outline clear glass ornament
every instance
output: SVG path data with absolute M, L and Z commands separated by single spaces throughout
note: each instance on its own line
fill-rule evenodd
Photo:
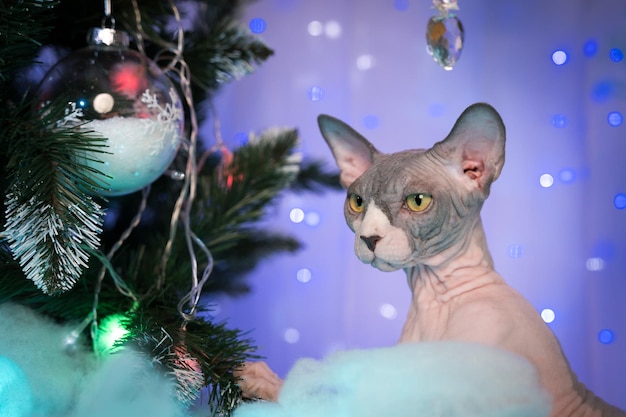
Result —
M 60 97 L 67 98 L 68 105 L 63 119 L 58 121 L 57 127 L 75 126 L 79 129 L 93 132 L 107 139 L 106 153 L 85 154 L 85 158 L 81 162 L 106 174 L 109 178 L 94 178 L 104 189 L 99 193 L 105 196 L 117 196 L 131 193 L 141 189 L 153 182 L 168 168 L 174 158 L 182 140 L 184 119 L 181 101 L 173 85 L 156 64 L 141 53 L 128 48 L 129 40 L 127 33 L 110 28 L 95 28 L 90 35 L 89 46 L 72 53 L 55 64 L 44 77 L 36 91 L 37 105 L 43 108 L 54 99 Z
M 447 70 L 452 70 L 454 66 L 460 57 L 464 43 L 464 30 L 461 21 L 453 14 L 445 14 L 431 17 L 428 23 L 427 28 L 426 36 L 428 51 L 437 63 Z

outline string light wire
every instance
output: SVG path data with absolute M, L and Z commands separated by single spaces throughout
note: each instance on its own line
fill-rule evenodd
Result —
M 177 24 L 177 41 L 175 46 L 164 42 L 164 49 L 154 57 L 157 62 L 169 61 L 162 72 L 171 73 L 176 76 L 189 113 L 190 127 L 189 139 L 183 141 L 182 147 L 187 151 L 187 158 L 183 185 L 174 206 L 170 221 L 169 236 L 162 256 L 159 275 L 156 281 L 156 290 L 162 289 L 165 283 L 167 263 L 170 257 L 179 221 L 182 221 L 187 249 L 189 253 L 191 266 L 191 290 L 181 298 L 177 306 L 178 312 L 184 320 L 183 329 L 187 322 L 195 318 L 203 287 L 208 280 L 213 269 L 214 263 L 211 252 L 201 239 L 196 236 L 191 227 L 191 211 L 196 195 L 198 169 L 195 156 L 197 148 L 198 130 L 198 122 L 191 90 L 191 76 L 189 68 L 183 57 L 184 41 L 184 30 L 180 13 L 173 0 L 168 0 Z M 138 225 L 147 206 L 147 201 L 150 191 L 150 185 L 142 189 L 142 199 L 136 214 L 127 228 L 105 256 L 94 250 L 94 255 L 103 263 L 97 278 L 92 310 L 81 325 L 71 334 L 74 338 L 87 327 L 85 323 L 91 322 L 91 334 L 94 344 L 97 339 L 98 325 L 98 317 L 97 312 L 102 284 L 107 271 L 111 277 L 118 291 L 134 301 L 134 306 L 138 306 L 138 298 L 115 271 L 111 263 L 111 259 Z M 142 19 L 137 0 L 131 0 L 135 14 L 137 49 L 144 54 Z M 203 252 L 208 261 L 199 279 L 198 263 L 195 246 Z M 114 23 L 114 19 L 111 15 L 111 0 L 104 0 L 105 21 Z M 222 145 L 221 135 L 216 133 L 217 143 L 214 148 Z M 219 130 L 219 122 L 215 121 L 215 128 Z
M 213 257 L 207 246 L 193 232 L 191 228 L 191 211 L 196 195 L 198 166 L 196 160 L 198 133 L 198 122 L 191 90 L 191 76 L 189 68 L 183 57 L 184 43 L 184 31 L 182 19 L 179 11 L 173 0 L 168 0 L 171 9 L 177 24 L 177 45 L 169 45 L 156 55 L 155 60 L 162 65 L 164 73 L 173 73 L 177 79 L 189 113 L 190 127 L 189 139 L 184 143 L 187 154 L 187 160 L 183 185 L 173 209 L 170 224 L 169 235 L 161 261 L 160 273 L 155 287 L 160 290 L 165 284 L 167 264 L 171 253 L 179 222 L 182 221 L 188 253 L 190 257 L 191 271 L 191 289 L 181 300 L 178 305 L 178 311 L 185 321 L 183 328 L 188 320 L 192 320 L 195 316 L 200 299 L 202 288 L 208 279 L 213 269 Z M 198 262 L 195 247 L 197 245 L 207 258 L 207 264 L 199 278 Z M 140 16 L 137 1 L 133 0 L 136 16 Z M 140 18 L 136 18 L 139 33 L 142 32 Z

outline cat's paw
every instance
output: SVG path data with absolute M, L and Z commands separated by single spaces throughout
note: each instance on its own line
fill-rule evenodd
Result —
M 261 399 L 276 402 L 281 388 L 282 388 L 283 382 L 269 367 L 265 362 L 247 362 L 235 371 L 234 375 L 239 378 L 238 384 L 242 392 L 242 397 L 250 399 Z

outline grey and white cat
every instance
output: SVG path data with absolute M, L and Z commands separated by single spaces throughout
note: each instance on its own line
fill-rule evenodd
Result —
M 405 270 L 412 295 L 412 300 L 399 343 L 452 340 L 486 344 L 513 352 L 525 358 L 536 367 L 542 384 L 553 399 L 552 417 L 573 416 L 626 416 L 624 412 L 602 401 L 577 381 L 556 338 L 530 303 L 504 281 L 494 269 L 480 218 L 480 210 L 503 166 L 505 157 L 505 127 L 497 111 L 488 104 L 478 103 L 467 108 L 459 118 L 448 136 L 428 150 L 409 150 L 388 154 L 381 153 L 366 139 L 342 121 L 326 115 L 318 117 L 320 129 L 333 154 L 341 174 L 340 179 L 347 192 L 344 213 L 348 225 L 355 234 L 354 248 L 359 259 L 383 271 Z M 276 400 L 282 381 L 261 362 L 244 367 L 244 394 Z

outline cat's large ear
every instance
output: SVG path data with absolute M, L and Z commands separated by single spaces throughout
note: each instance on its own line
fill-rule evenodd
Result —
M 340 120 L 328 115 L 320 115 L 318 118 L 318 124 L 322 135 L 328 144 L 340 170 L 340 182 L 345 189 L 364 172 L 369 168 L 375 156 L 379 153 L 370 142 L 348 125 Z
M 484 193 L 485 197 L 488 196 L 491 183 L 497 179 L 503 166 L 505 158 L 505 127 L 499 114 L 492 106 L 484 103 L 476 103 L 466 109 L 457 120 L 449 135 L 442 141 L 434 145 L 430 151 L 447 162 L 456 165 L 463 174 Z

